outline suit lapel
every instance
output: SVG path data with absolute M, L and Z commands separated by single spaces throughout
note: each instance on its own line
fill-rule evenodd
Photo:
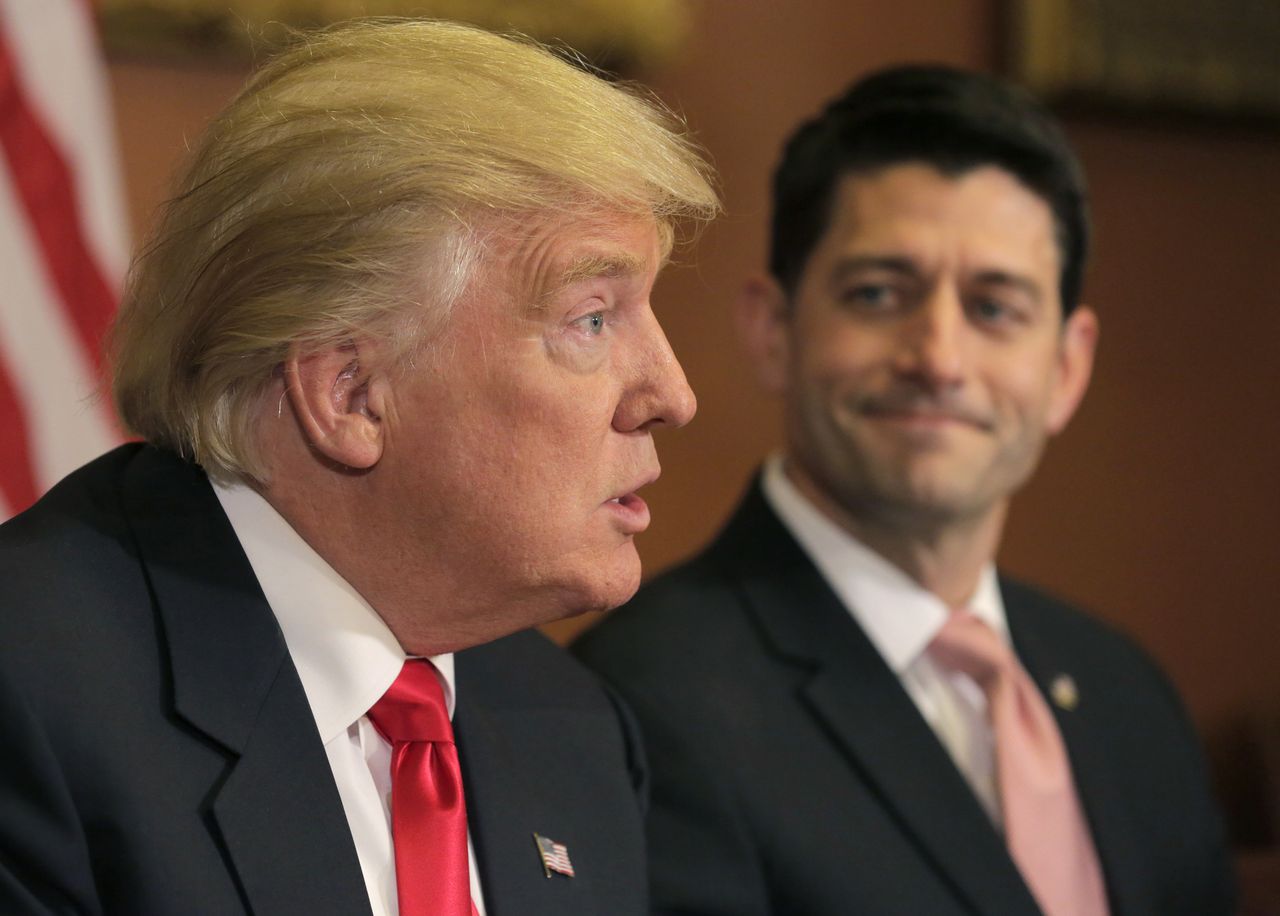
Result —
M 1089 711 L 1105 700 L 1087 671 L 1079 669 L 1081 656 L 1060 638 L 1049 638 L 1035 627 L 1035 617 L 1028 613 L 1027 602 L 1034 599 L 1015 586 L 1001 582 L 1010 629 L 1018 655 L 1052 709 L 1066 745 L 1074 779 L 1103 869 L 1112 913 L 1143 912 L 1150 907 L 1144 888 L 1143 877 L 1146 865 L 1134 854 L 1147 846 L 1142 836 L 1135 831 L 1127 815 L 1130 806 L 1112 775 L 1113 769 L 1105 754 L 1108 739 L 1097 731 Z M 1075 702 L 1060 702 L 1054 697 L 1070 683 Z
M 461 758 L 471 837 L 476 850 L 486 908 L 490 916 L 562 916 L 566 914 L 603 912 L 606 908 L 594 898 L 590 873 L 581 867 L 573 878 L 544 873 L 533 835 L 536 830 L 557 841 L 571 839 L 558 829 L 557 817 L 567 809 L 568 801 L 549 797 L 539 778 L 537 748 L 514 746 L 508 736 L 519 729 L 504 727 L 503 717 L 514 714 L 528 720 L 529 710 L 506 711 L 485 688 L 492 687 L 493 674 L 484 663 L 491 650 L 483 645 L 455 655 L 459 702 L 453 724 Z
M 249 909 L 256 912 L 368 913 L 368 899 L 339 796 L 301 686 L 272 613 L 204 475 L 171 455 L 144 447 L 127 470 L 122 489 L 143 563 L 148 571 L 171 664 L 175 710 L 182 719 L 229 754 L 227 776 L 209 792 L 214 833 L 220 837 Z
M 933 869 L 975 913 L 1035 914 L 1039 912 L 997 832 L 951 760 L 886 663 L 764 501 L 757 487 L 753 490 L 715 549 L 742 586 L 746 603 L 778 655 L 812 673 L 802 689 L 802 699 L 854 768 Z
M 487 911 L 493 916 L 505 913 L 552 914 L 559 910 L 546 907 L 546 877 L 541 869 L 532 834 L 538 825 L 536 807 L 531 801 L 538 796 L 535 780 L 525 778 L 521 767 L 488 710 L 471 703 L 455 717 L 455 732 L 462 761 L 470 830 L 478 861 Z

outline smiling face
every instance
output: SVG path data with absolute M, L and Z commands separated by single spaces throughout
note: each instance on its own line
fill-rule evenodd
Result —
M 682 426 L 695 412 L 695 399 L 653 313 L 649 296 L 664 255 L 652 219 L 602 218 L 544 224 L 520 241 L 495 241 L 470 290 L 459 301 L 445 330 L 401 377 L 391 376 L 389 400 L 382 413 L 386 447 L 369 482 L 384 519 L 395 518 L 396 537 L 380 539 L 401 545 L 402 565 L 424 591 L 457 603 L 450 615 L 472 620 L 471 628 L 488 636 L 579 612 L 613 607 L 628 599 L 639 585 L 640 564 L 632 539 L 649 525 L 648 509 L 636 490 L 656 479 L 660 471 L 651 431 L 658 426 Z
M 1087 385 L 1096 331 L 1090 310 L 1079 308 L 1063 323 L 1059 293 L 1060 257 L 1051 213 L 1045 202 L 999 168 L 979 168 L 951 178 L 926 165 L 905 164 L 844 178 L 833 204 L 830 225 L 809 259 L 789 303 L 781 302 L 757 324 L 763 373 L 786 397 L 789 471 L 801 488 L 838 522 L 869 521 L 903 531 L 1001 517 L 1007 499 L 1031 474 L 1047 437 L 1064 428 Z

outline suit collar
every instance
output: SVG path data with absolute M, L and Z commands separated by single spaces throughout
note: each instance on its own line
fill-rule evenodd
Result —
M 232 530 L 202 472 L 168 453 L 144 447 L 125 471 L 123 497 L 162 620 L 172 669 L 175 708 L 188 722 L 233 752 L 242 752 L 253 729 L 258 712 L 287 655 L 275 621 Z
M 226 778 L 209 789 L 214 833 L 221 839 L 250 909 L 259 912 L 367 913 L 368 900 L 341 803 L 300 683 L 270 609 L 203 473 L 171 454 L 146 447 L 139 449 L 122 476 L 122 497 L 152 589 L 172 675 L 173 705 L 179 717 L 229 755 Z
M 754 486 L 712 551 L 714 561 L 727 567 L 732 579 L 742 584 L 744 601 L 765 639 L 778 656 L 809 672 L 801 691 L 801 698 L 918 848 L 921 855 L 974 911 L 1032 915 L 1039 912 L 1000 838 L 961 775 L 883 659 L 766 504 L 758 487 Z
M 760 488 L 767 504 L 899 678 L 919 658 L 943 626 L 951 611 L 945 602 L 834 522 L 803 494 L 786 475 L 780 454 L 768 460 L 761 475 Z M 987 563 L 980 572 L 978 584 L 965 606 L 1007 641 L 1009 632 L 993 563 Z
M 246 484 L 222 485 L 211 485 L 281 630 L 290 657 L 302 683 L 322 741 L 326 743 L 341 736 L 383 696 L 402 670 L 406 656 L 395 636 L 364 598 L 288 523 L 265 498 Z M 452 658 L 432 658 L 444 679 L 445 696 L 451 715 L 453 708 Z

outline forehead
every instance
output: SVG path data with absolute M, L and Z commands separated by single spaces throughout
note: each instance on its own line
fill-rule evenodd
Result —
M 661 224 L 652 216 L 591 211 L 585 214 L 543 214 L 531 217 L 505 219 L 491 229 L 484 246 L 485 254 L 479 271 L 482 291 L 491 296 L 496 284 L 506 290 L 515 304 L 538 309 L 567 286 L 599 278 L 646 278 L 651 282 L 666 260 L 668 246 L 664 244 Z
M 1057 270 L 1058 254 L 1050 205 L 1006 170 L 991 166 L 981 167 L 949 176 L 927 164 L 907 163 L 843 177 L 836 188 L 827 230 L 819 243 L 819 248 L 866 246 L 919 247 L 921 254 L 936 254 L 962 248 L 985 257 L 1029 259 L 1037 264 L 1049 258 L 1048 268 Z

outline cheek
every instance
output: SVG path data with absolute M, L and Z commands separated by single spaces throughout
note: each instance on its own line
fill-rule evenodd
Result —
M 1042 428 L 1051 421 L 1050 413 L 1053 399 L 1054 375 L 1027 361 L 1020 364 L 1011 364 L 989 385 L 995 406 L 1007 415 L 1017 418 L 1022 426 Z
M 514 396 L 501 408 L 502 413 L 489 431 L 489 446 L 500 456 L 501 474 L 522 490 L 526 499 L 551 515 L 582 503 L 583 494 L 594 494 L 600 484 L 603 466 L 609 464 L 612 433 L 612 412 L 606 409 L 590 391 L 556 391 L 554 397 L 530 397 L 527 389 L 521 396 Z
M 808 387 L 837 394 L 865 387 L 874 377 L 878 366 L 883 363 L 868 345 L 868 341 L 856 339 L 854 335 L 844 334 L 817 340 L 815 345 L 811 346 L 797 365 L 798 381 Z

